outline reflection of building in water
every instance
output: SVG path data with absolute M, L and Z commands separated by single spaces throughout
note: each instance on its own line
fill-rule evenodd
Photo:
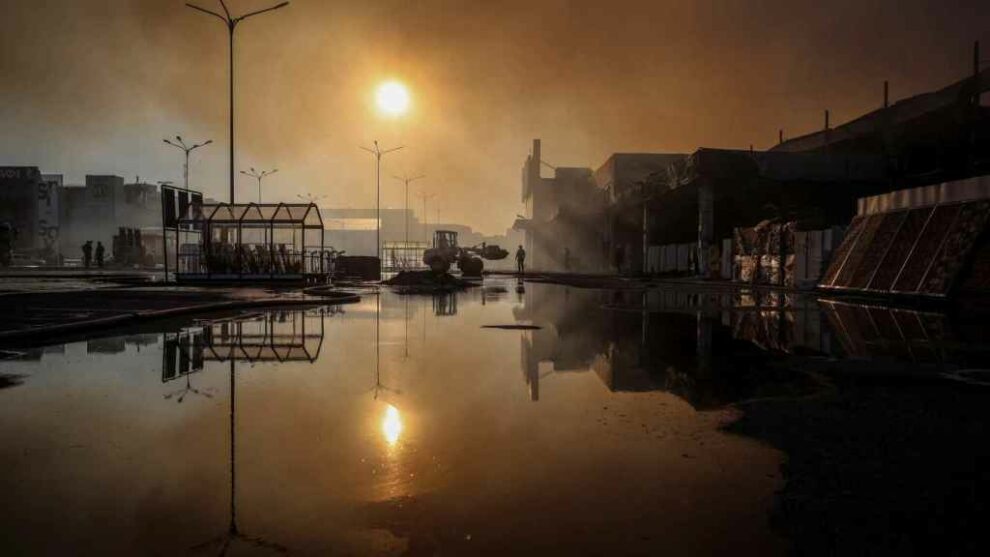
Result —
M 127 346 L 134 346 L 139 352 L 142 346 L 148 346 L 157 344 L 159 335 L 155 333 L 148 333 L 123 336 L 117 336 L 94 339 L 87 340 L 87 353 L 92 354 L 115 354 L 124 352 Z
M 134 334 L 125 336 L 124 339 L 126 345 L 134 346 L 140 351 L 141 348 L 147 346 L 152 346 L 157 345 L 160 335 L 156 333 L 143 333 L 141 334 Z
M 539 398 L 540 382 L 553 372 L 592 370 L 611 391 L 665 390 L 677 395 L 698 408 L 712 408 L 748 398 L 807 391 L 814 388 L 809 378 L 773 363 L 771 353 L 810 354 L 893 360 L 903 363 L 924 363 L 949 356 L 957 364 L 975 365 L 977 353 L 959 346 L 973 346 L 974 337 L 960 344 L 944 315 L 818 301 L 808 297 L 772 292 L 713 293 L 657 290 L 605 292 L 538 285 L 530 285 L 522 308 L 516 310 L 516 319 L 544 327 L 522 336 L 521 367 L 533 401 Z M 954 353 L 946 349 L 949 345 L 957 347 Z
M 114 354 L 123 352 L 126 346 L 124 337 L 110 337 L 87 340 L 87 354 Z
M 603 339 L 607 337 L 607 326 L 602 315 L 595 311 L 600 305 L 601 292 L 563 287 L 550 287 L 542 285 L 533 285 L 519 294 L 524 304 L 513 309 L 516 320 L 523 322 L 529 322 L 542 326 L 539 330 L 526 331 L 521 337 L 521 367 L 533 401 L 539 399 L 539 383 L 542 377 L 551 373 L 587 371 Z
M 208 322 L 176 332 L 166 333 L 163 360 L 163 382 L 203 369 L 204 361 L 221 361 L 236 360 L 252 362 L 269 361 L 302 361 L 315 362 L 320 352 L 324 335 L 324 317 L 327 312 L 325 308 L 310 309 L 285 309 Z
M 951 368 L 986 367 L 986 347 L 989 339 L 984 327 L 977 325 L 968 330 L 957 326 L 944 314 L 822 300 L 821 304 L 830 327 L 833 331 L 845 356 L 881 361 L 909 362 L 924 366 L 933 366 L 939 369 Z

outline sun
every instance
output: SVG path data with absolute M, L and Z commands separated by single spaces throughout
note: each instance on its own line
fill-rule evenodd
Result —
M 379 110 L 388 115 L 393 116 L 401 115 L 407 112 L 410 104 L 410 97 L 407 88 L 401 83 L 397 81 L 388 81 L 379 86 L 376 93 L 376 102 Z

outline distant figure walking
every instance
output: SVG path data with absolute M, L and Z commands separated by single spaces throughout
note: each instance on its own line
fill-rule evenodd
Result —
M 526 253 L 522 246 L 523 245 L 519 245 L 515 256 L 517 263 L 517 270 L 518 274 L 524 274 Z
M 102 242 L 98 241 L 95 251 L 95 257 L 96 263 L 98 268 L 103 268 L 104 264 L 104 259 L 105 249 Z
M 89 268 L 91 264 L 92 258 L 92 253 L 93 247 L 91 241 L 87 240 L 82 246 L 84 268 Z

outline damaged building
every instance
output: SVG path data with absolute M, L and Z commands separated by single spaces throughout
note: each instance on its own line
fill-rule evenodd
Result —
M 642 194 L 645 211 L 643 231 L 647 246 L 642 272 L 650 274 L 676 273 L 786 286 L 814 286 L 837 253 L 854 252 L 847 226 L 861 247 L 867 243 L 859 230 L 860 223 L 877 223 L 881 219 L 862 212 L 863 199 L 935 185 L 942 191 L 966 189 L 969 203 L 986 195 L 981 188 L 953 184 L 990 175 L 990 109 L 979 102 L 990 87 L 990 70 L 979 72 L 975 66 L 973 75 L 936 91 L 921 94 L 890 104 L 885 97 L 881 108 L 832 129 L 827 111 L 823 130 L 783 142 L 764 152 L 705 148 L 651 176 Z M 945 239 L 953 222 L 935 220 L 925 233 Z M 939 202 L 916 203 L 900 209 L 932 214 Z M 833 288 L 852 288 L 863 281 L 847 283 L 832 276 L 823 282 Z M 885 229 L 907 220 L 907 212 L 897 214 Z M 957 203 L 958 194 L 944 193 L 945 203 Z M 928 194 L 904 194 L 913 199 Z M 982 227 L 973 238 L 986 235 Z
M 522 199 L 526 207 L 526 215 L 516 221 L 513 228 L 524 232 L 528 267 L 536 270 L 549 271 L 597 272 L 604 266 L 600 231 L 603 215 L 604 199 L 596 185 L 590 168 L 550 167 L 541 157 L 541 140 L 534 139 L 532 149 L 523 166 Z M 542 178 L 541 166 L 549 166 L 554 174 L 552 178 Z

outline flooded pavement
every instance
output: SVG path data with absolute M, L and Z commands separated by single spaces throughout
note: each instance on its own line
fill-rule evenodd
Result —
M 876 419 L 868 396 L 878 396 L 903 415 L 912 404 L 927 408 L 926 423 L 938 423 L 932 411 L 944 402 L 967 414 L 963 435 L 974 435 L 983 428 L 987 393 L 944 381 L 940 375 L 985 364 L 985 346 L 977 328 L 939 314 L 821 302 L 812 298 L 663 290 L 613 292 L 491 279 L 481 288 L 433 296 L 401 295 L 387 290 L 353 305 L 250 311 L 135 335 L 98 338 L 12 353 L 0 362 L 0 484 L 6 501 L 0 512 L 2 553 L 171 554 L 183 553 L 388 555 L 479 554 L 651 555 L 656 554 L 776 554 L 872 547 L 835 542 L 844 518 L 825 511 L 821 491 L 862 504 L 864 491 L 881 510 L 886 459 L 868 473 L 845 467 L 843 477 L 870 485 L 821 484 L 809 469 L 831 474 L 847 461 L 838 455 L 813 456 L 793 438 L 805 432 L 832 451 L 821 425 L 844 427 L 830 437 L 854 437 L 851 418 Z M 981 459 L 960 442 L 952 452 L 959 481 L 971 481 L 969 495 L 951 499 L 960 509 L 974 509 Z M 941 492 L 928 489 L 898 500 L 942 505 Z M 872 372 L 866 396 L 860 380 L 846 379 L 862 367 Z M 901 436 L 904 453 L 925 453 L 914 437 Z M 896 525 L 938 524 L 912 505 L 916 517 Z M 882 429 L 863 436 L 874 447 L 888 434 Z M 846 452 L 858 461 L 870 460 L 857 445 Z M 815 417 L 836 415 L 836 407 L 857 409 L 830 421 Z M 879 518 L 862 512 L 851 515 L 868 524 Z M 806 521 L 831 520 L 816 530 Z

